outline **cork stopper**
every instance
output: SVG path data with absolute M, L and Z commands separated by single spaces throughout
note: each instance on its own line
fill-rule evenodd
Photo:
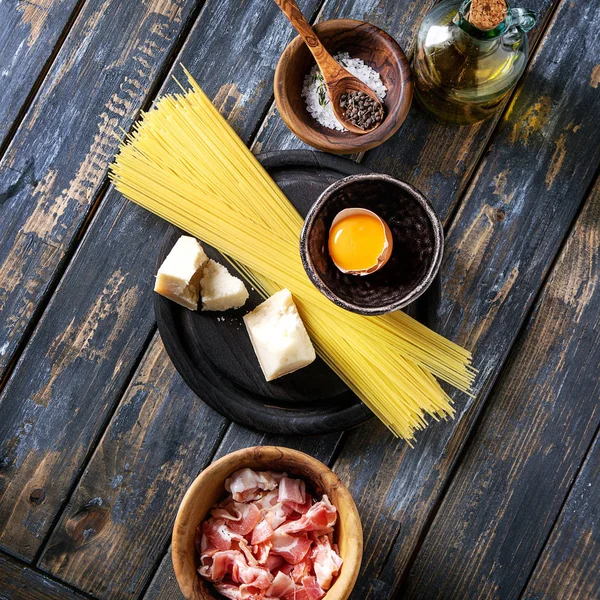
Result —
M 502 22 L 505 18 L 507 10 L 506 4 L 504 0 L 472 0 L 468 19 L 472 25 L 483 31 L 490 30 L 494 28 Z

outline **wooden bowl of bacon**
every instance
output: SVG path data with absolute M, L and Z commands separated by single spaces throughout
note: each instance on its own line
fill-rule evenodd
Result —
M 319 461 L 301 452 L 281 447 L 265 447 L 244 449 L 227 455 L 213 463 L 196 478 L 183 499 L 175 521 L 172 540 L 172 556 L 175 574 L 183 595 L 189 600 L 227 599 L 238 600 L 345 600 L 350 595 L 360 568 L 363 544 L 361 523 L 355 504 L 348 490 L 331 470 Z

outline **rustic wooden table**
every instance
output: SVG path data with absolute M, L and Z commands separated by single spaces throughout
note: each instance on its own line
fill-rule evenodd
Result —
M 425 192 L 445 222 L 447 238 L 437 330 L 473 350 L 479 373 L 474 400 L 456 394 L 457 419 L 435 424 L 419 436 L 415 450 L 394 439 L 377 420 L 344 434 L 299 439 L 260 435 L 227 422 L 193 395 L 175 372 L 157 335 L 152 306 L 151 272 L 165 224 L 124 199 L 108 184 L 107 171 L 121 135 L 158 93 L 176 88 L 170 76 L 183 62 L 254 151 L 303 147 L 282 123 L 273 105 L 272 76 L 278 58 L 293 32 L 271 0 L 37 0 L 0 3 L 0 599 L 180 599 L 170 565 L 169 540 L 176 509 L 188 484 L 211 460 L 241 446 L 272 443 L 299 448 L 330 464 L 353 492 L 364 524 L 365 554 L 353 600 L 393 598 L 600 598 L 600 416 L 598 373 L 600 358 L 600 178 L 600 2 L 596 0 L 522 0 L 541 16 L 531 35 L 531 62 L 525 78 L 495 119 L 472 127 L 454 128 L 431 121 L 415 104 L 399 133 L 390 142 L 356 159 L 406 180 Z M 384 28 L 410 51 L 420 20 L 433 3 L 429 0 L 301 0 L 301 8 L 313 21 L 339 17 L 363 18 Z

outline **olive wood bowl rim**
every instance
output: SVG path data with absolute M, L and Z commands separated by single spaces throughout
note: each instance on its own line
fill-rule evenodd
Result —
M 332 184 L 320 195 L 307 214 L 300 236 L 300 251 L 302 263 L 306 273 L 311 281 L 319 291 L 338 306 L 352 312 L 369 316 L 384 315 L 404 308 L 420 297 L 432 284 L 440 268 L 444 250 L 444 234 L 441 222 L 437 214 L 425 196 L 413 186 L 386 174 L 376 173 L 361 174 L 351 175 Z M 334 194 L 342 188 L 351 185 L 357 181 L 383 181 L 393 184 L 409 194 L 421 207 L 425 211 L 432 228 L 434 239 L 433 257 L 426 274 L 414 288 L 398 300 L 377 306 L 369 307 L 360 306 L 339 297 L 322 279 L 315 268 L 313 259 L 308 248 L 308 242 L 321 210 Z
M 407 56 L 396 40 L 384 30 L 366 21 L 351 19 L 331 19 L 318 23 L 313 27 L 318 35 L 328 29 L 344 31 L 362 27 L 366 27 L 393 49 L 393 55 L 398 65 L 400 79 L 396 85 L 401 86 L 401 95 L 391 114 L 387 115 L 378 127 L 368 133 L 362 134 L 346 133 L 347 141 L 331 142 L 316 128 L 303 121 L 294 111 L 286 93 L 285 76 L 288 59 L 305 44 L 300 36 L 296 36 L 286 47 L 279 58 L 274 75 L 274 94 L 277 108 L 283 121 L 293 134 L 307 144 L 319 150 L 336 154 L 346 154 L 364 152 L 378 146 L 393 136 L 404 122 L 408 114 L 413 99 L 413 86 L 411 70 Z M 386 119 L 393 119 L 393 126 L 387 126 Z M 336 135 L 342 132 L 332 130 L 331 135 Z
M 310 477 L 319 481 L 324 493 L 329 495 L 338 512 L 337 533 L 346 537 L 349 543 L 342 567 L 332 586 L 327 592 L 323 600 L 346 600 L 351 593 L 359 573 L 363 550 L 363 537 L 361 521 L 356 505 L 349 490 L 332 470 L 319 460 L 303 452 L 284 447 L 274 446 L 255 446 L 232 452 L 215 461 L 203 470 L 190 485 L 181 502 L 174 523 L 172 537 L 172 559 L 175 577 L 186 600 L 202 600 L 210 598 L 218 598 L 197 572 L 196 555 L 194 540 L 197 526 L 203 522 L 213 505 L 210 505 L 205 513 L 200 515 L 196 514 L 196 498 L 206 493 L 211 494 L 223 489 L 225 479 L 239 469 L 246 467 L 258 468 L 260 464 L 284 461 L 296 464 L 299 477 L 303 473 L 310 473 Z M 343 520 L 345 529 L 338 530 Z M 282 470 L 286 469 L 286 465 L 282 465 Z M 332 493 L 336 496 L 333 500 Z

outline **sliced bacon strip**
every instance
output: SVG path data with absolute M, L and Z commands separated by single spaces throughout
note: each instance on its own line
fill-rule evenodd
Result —
M 248 504 L 236 503 L 235 509 L 239 514 L 241 518 L 237 521 L 233 521 L 229 523 L 230 530 L 237 534 L 244 536 L 252 532 L 262 518 L 260 511 L 254 504 Z
M 285 561 L 293 565 L 301 562 L 310 550 L 312 543 L 306 535 L 293 536 L 276 529 L 271 539 L 272 545 L 271 553 L 283 557 Z
M 267 520 L 263 519 L 260 523 L 257 524 L 252 532 L 251 543 L 253 545 L 260 544 L 270 539 L 273 533 L 273 529 Z
M 314 571 L 319 585 L 325 590 L 329 589 L 331 585 L 333 577 L 338 574 L 343 562 L 340 556 L 332 549 L 328 536 L 323 536 L 317 540 L 316 545 L 312 552 L 312 556 L 314 564 Z
M 298 520 L 286 523 L 280 526 L 277 531 L 289 533 L 307 532 L 311 531 L 322 530 L 332 527 L 335 523 L 337 518 L 337 512 L 334 506 L 330 502 L 327 496 L 324 494 L 322 500 L 316 503 Z
M 230 495 L 212 509 L 211 516 L 197 529 L 194 542 L 200 558 L 199 574 L 213 582 L 217 591 L 230 600 L 322 600 L 342 565 L 333 534 L 338 513 L 325 494 L 320 501 L 315 502 L 303 481 L 281 474 L 243 469 L 233 474 L 225 483 Z
M 238 557 L 242 556 L 239 551 L 227 550 L 229 551 L 219 551 L 213 556 L 213 560 L 211 574 L 211 578 L 216 581 L 221 580 L 228 575 L 233 573 Z
M 269 541 L 265 541 L 252 547 L 253 554 L 256 558 L 257 562 L 262 565 L 266 564 L 268 559 L 270 556 L 270 552 L 273 544 Z
M 313 505 L 313 498 L 309 493 L 305 493 L 305 502 L 302 504 L 298 504 L 290 502 L 286 505 L 293 509 L 293 511 L 298 513 L 301 515 L 306 514 Z
M 302 583 L 303 578 L 312 574 L 313 568 L 313 561 L 308 553 L 302 561 L 295 565 L 294 566 L 291 573 L 292 579 L 298 584 Z
M 285 475 L 271 472 L 270 471 L 258 472 L 246 468 L 237 471 L 230 476 L 225 482 L 225 489 L 231 493 L 234 500 L 238 502 L 244 502 L 257 499 L 259 491 L 273 490 L 277 487 L 279 482 Z
M 264 564 L 266 569 L 273 573 L 284 563 L 284 559 L 282 557 L 270 554 L 269 555 Z
M 315 578 L 311 576 L 307 576 L 303 578 L 302 583 L 303 589 L 306 595 L 307 600 L 320 600 L 327 594 L 321 587 Z
M 283 477 L 279 483 L 278 494 L 278 501 L 287 505 L 291 503 L 295 505 L 303 505 L 305 501 L 306 488 L 304 481 L 287 477 Z
M 276 598 L 282 598 L 288 594 L 294 592 L 296 588 L 293 580 L 287 575 L 280 571 L 275 577 L 271 585 L 267 590 L 267 597 Z
M 224 520 L 211 518 L 203 523 L 202 530 L 207 539 L 208 544 L 220 550 L 229 550 L 232 546 L 232 541 L 238 541 L 244 538 L 242 536 L 231 531 Z

